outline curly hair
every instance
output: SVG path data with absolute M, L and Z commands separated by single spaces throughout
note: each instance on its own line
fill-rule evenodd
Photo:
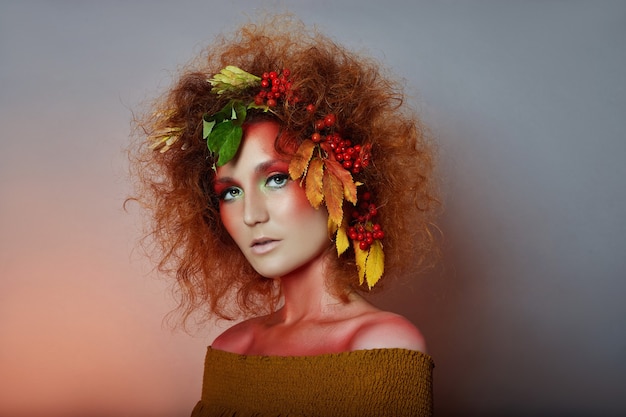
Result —
M 234 65 L 254 75 L 289 67 L 294 88 L 303 103 L 314 103 L 316 111 L 313 115 L 303 109 L 306 104 L 283 104 L 274 109 L 274 116 L 289 135 L 280 135 L 298 143 L 311 135 L 315 119 L 333 113 L 343 137 L 355 144 L 371 144 L 371 165 L 356 177 L 376 199 L 379 221 L 384 228 L 385 282 L 409 268 L 414 271 L 431 265 L 436 248 L 432 223 L 438 204 L 433 172 L 434 153 L 425 128 L 416 114 L 406 103 L 402 85 L 384 73 L 382 65 L 374 59 L 349 51 L 291 16 L 277 16 L 258 23 L 247 23 L 232 34 L 219 36 L 202 54 L 181 70 L 179 77 L 165 93 L 151 104 L 145 115 L 136 120 L 139 139 L 131 149 L 131 167 L 137 187 L 135 197 L 151 214 L 151 223 L 146 235 L 158 260 L 158 269 L 175 277 L 176 291 L 183 322 L 193 313 L 200 312 L 204 318 L 212 314 L 226 318 L 233 317 L 232 305 L 243 315 L 257 314 L 275 307 L 277 294 L 272 280 L 264 278 L 253 270 L 221 223 L 218 200 L 213 191 L 213 158 L 202 138 L 202 116 L 220 111 L 229 98 L 212 93 L 208 79 L 227 65 Z M 353 249 L 338 257 L 335 253 L 329 273 L 331 288 L 344 295 L 353 290 L 368 290 L 359 286 Z M 180 132 L 178 142 L 167 152 L 155 152 L 146 145 L 145 138 L 161 130 L 175 128 Z M 277 149 L 293 149 L 293 144 L 276 143 Z M 250 114 L 250 120 L 267 116 Z

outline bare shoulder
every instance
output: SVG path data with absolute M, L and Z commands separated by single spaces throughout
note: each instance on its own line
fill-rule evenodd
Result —
M 353 334 L 350 345 L 351 350 L 373 349 L 386 348 L 401 348 L 420 351 L 426 353 L 426 344 L 422 334 L 409 320 L 402 316 L 394 313 L 383 311 L 377 311 L 366 316 Z
M 212 348 L 229 352 L 238 353 L 243 353 L 252 342 L 255 329 L 259 318 L 252 318 L 236 324 L 227 329 L 216 338 L 211 345 Z

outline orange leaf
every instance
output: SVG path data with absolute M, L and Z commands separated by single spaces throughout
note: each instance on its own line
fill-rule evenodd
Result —
M 310 162 L 307 170 L 305 186 L 306 195 L 311 205 L 317 210 L 325 197 L 322 193 L 324 166 L 322 160 L 318 158 L 313 158 Z
M 292 158 L 289 167 L 289 173 L 292 180 L 296 180 L 302 177 L 306 171 L 312 156 L 315 147 L 315 143 L 310 140 L 305 140 L 299 147 L 297 151 Z
M 336 161 L 332 160 L 326 160 L 325 164 L 327 169 L 329 170 L 342 182 L 344 198 L 351 203 L 356 204 L 357 200 L 357 188 L 355 184 L 349 171 Z
M 370 245 L 369 253 L 367 257 L 365 272 L 365 276 L 368 286 L 370 289 L 379 281 L 383 274 L 384 270 L 384 254 L 382 245 L 379 240 L 375 240 L 371 246 Z
M 323 181 L 323 190 L 325 203 L 329 214 L 329 219 L 339 227 L 341 225 L 343 216 L 343 186 L 340 179 L 338 178 L 328 170 L 324 170 Z
M 331 221 L 329 217 L 327 224 L 328 230 L 328 235 L 330 236 L 334 236 L 338 229 L 338 225 L 337 225 L 332 221 Z

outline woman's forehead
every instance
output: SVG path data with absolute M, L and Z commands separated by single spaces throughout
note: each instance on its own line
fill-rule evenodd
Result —
M 270 121 L 262 121 L 244 125 L 242 142 L 236 156 L 226 164 L 217 168 L 217 179 L 229 176 L 241 171 L 248 170 L 252 170 L 256 171 L 261 170 L 267 165 L 278 161 L 289 162 L 275 150 L 275 144 L 280 128 L 277 122 Z

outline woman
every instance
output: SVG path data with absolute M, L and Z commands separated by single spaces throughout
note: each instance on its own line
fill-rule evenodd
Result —
M 432 414 L 431 375 L 433 364 L 420 331 L 404 317 L 375 308 L 360 295 L 407 269 L 427 266 L 432 252 L 431 217 L 436 204 L 432 181 L 432 155 L 417 116 L 403 105 L 403 95 L 399 85 L 383 75 L 379 63 L 353 53 L 288 17 L 283 16 L 258 24 L 245 25 L 231 37 L 221 36 L 197 61 L 184 70 L 180 78 L 140 123 L 152 146 L 138 149 L 134 166 L 139 180 L 139 198 L 152 212 L 154 220 L 151 236 L 157 244 L 160 269 L 175 276 L 184 320 L 196 312 L 202 317 L 245 318 L 216 338 L 207 351 L 202 398 L 194 409 L 192 416 L 235 415 L 317 415 L 321 416 L 424 415 Z

